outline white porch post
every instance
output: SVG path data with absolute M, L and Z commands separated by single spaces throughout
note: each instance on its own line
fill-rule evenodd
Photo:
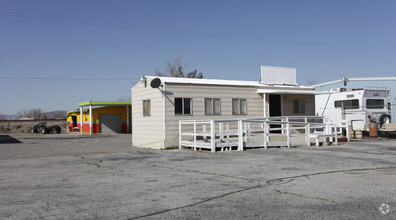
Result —
M 244 150 L 243 147 L 243 124 L 242 120 L 238 120 L 238 151 L 242 151 Z
M 264 137 L 264 148 L 266 149 L 268 148 L 269 136 L 268 138 L 269 134 L 269 126 L 267 121 L 265 121 L 263 125 L 264 133 L 263 131 Z
M 267 103 L 266 99 L 267 101 L 266 97 L 266 93 L 263 93 L 263 112 L 264 110 L 263 115 L 265 119 L 267 117 L 267 113 L 265 112 L 267 112 L 267 108 L 266 101 Z
M 290 123 L 287 121 L 286 127 L 287 125 L 286 130 L 287 128 L 286 132 L 287 130 L 287 147 L 290 148 L 291 146 L 291 136 L 290 127 Z
M 90 131 L 90 135 L 94 134 L 93 133 L 92 128 L 92 107 L 93 106 L 89 105 L 89 116 L 90 120 L 89 123 Z
M 83 106 L 80 106 L 80 133 L 83 134 Z
M 183 148 L 182 147 L 182 122 L 183 121 L 179 120 L 179 149 Z
M 194 138 L 193 136 L 194 140 L 194 151 L 196 151 L 197 147 L 197 125 L 195 120 L 193 126 L 194 124 Z
M 215 127 L 215 122 L 214 120 L 210 120 L 211 134 L 211 152 L 214 153 L 216 152 L 216 145 L 215 140 L 216 136 Z

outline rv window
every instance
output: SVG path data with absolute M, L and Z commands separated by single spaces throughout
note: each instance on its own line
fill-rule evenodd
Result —
M 382 99 L 367 99 L 366 101 L 366 105 L 367 109 L 383 109 L 384 107 L 384 100 Z
M 293 113 L 298 114 L 304 114 L 305 112 L 305 100 L 293 100 Z
M 336 108 L 353 109 L 359 109 L 359 100 L 357 99 L 352 99 L 354 100 L 349 100 L 335 101 L 334 105 Z
M 221 103 L 220 98 L 205 98 L 205 115 L 220 115 L 221 113 Z
M 247 100 L 245 99 L 238 99 L 234 98 L 236 99 L 232 99 L 232 114 L 235 115 L 246 115 L 247 113 Z
M 192 114 L 192 99 L 190 98 L 175 98 L 175 114 L 190 115 Z
M 151 116 L 151 101 L 149 100 L 143 100 L 143 116 Z

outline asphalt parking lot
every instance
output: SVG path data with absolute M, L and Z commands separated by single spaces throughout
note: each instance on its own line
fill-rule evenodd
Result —
M 258 149 L 216 153 L 182 150 L 154 150 L 138 149 L 130 146 L 130 135 L 103 135 L 91 137 L 72 134 L 50 135 L 0 135 L 0 219 L 216 219 L 396 219 L 396 140 L 373 139 L 344 143 L 334 146 Z

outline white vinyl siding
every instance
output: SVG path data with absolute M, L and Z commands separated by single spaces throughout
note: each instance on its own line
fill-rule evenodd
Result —
M 163 93 L 159 90 L 150 87 L 150 81 L 148 80 L 147 84 L 139 83 L 132 89 L 132 140 L 134 146 L 160 149 L 164 147 L 178 146 L 179 142 L 179 120 L 195 120 L 232 119 L 241 118 L 241 115 L 233 114 L 233 99 L 239 100 L 238 107 L 239 113 L 244 113 L 244 104 L 246 107 L 246 111 L 242 118 L 258 118 L 263 117 L 264 111 L 263 94 L 258 93 L 257 88 L 253 86 L 219 85 L 190 84 L 184 83 L 165 83 Z M 293 115 L 293 100 L 305 100 L 305 115 L 315 115 L 315 102 L 314 95 L 304 95 L 282 94 L 282 115 Z M 186 97 L 191 98 L 191 114 L 179 114 L 175 114 L 175 98 L 181 98 Z M 205 98 L 215 97 L 221 101 L 214 105 L 220 106 L 220 115 L 205 115 Z M 143 117 L 143 100 L 150 99 L 151 109 L 151 117 Z M 268 116 L 268 94 L 266 107 Z M 246 100 L 246 105 L 242 100 Z
M 179 120 L 193 120 L 224 119 L 241 118 L 241 115 L 232 115 L 232 98 L 237 98 L 246 99 L 249 104 L 249 110 L 245 116 L 254 118 L 263 117 L 263 99 L 262 95 L 257 93 L 257 88 L 252 87 L 232 86 L 218 86 L 179 84 L 173 83 L 166 84 L 166 90 L 172 95 L 168 95 L 166 100 L 166 146 L 178 146 L 178 136 Z M 187 94 L 192 100 L 192 115 L 174 115 L 174 104 L 172 103 L 175 97 L 185 97 Z M 221 100 L 221 115 L 205 115 L 205 98 L 212 97 L 215 93 L 217 98 Z
M 150 88 L 150 80 L 146 84 L 142 83 L 138 83 L 132 90 L 132 142 L 133 146 L 137 146 L 145 148 L 154 148 L 158 149 L 163 147 L 164 143 L 164 134 L 163 99 L 162 92 L 157 89 Z M 144 115 L 143 110 L 143 100 L 150 100 L 150 105 L 151 109 L 150 113 L 150 117 L 142 116 Z

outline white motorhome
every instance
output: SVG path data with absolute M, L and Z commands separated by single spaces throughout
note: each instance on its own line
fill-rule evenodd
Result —
M 348 90 L 344 88 L 331 89 L 329 92 L 318 93 L 315 97 L 315 103 L 316 115 L 320 116 L 324 116 L 337 124 L 343 120 L 348 120 L 353 130 L 369 131 L 369 125 L 370 121 L 374 121 L 380 125 L 380 129 L 384 123 L 390 123 L 391 119 L 391 108 L 389 95 L 391 93 L 386 89 L 356 89 Z

